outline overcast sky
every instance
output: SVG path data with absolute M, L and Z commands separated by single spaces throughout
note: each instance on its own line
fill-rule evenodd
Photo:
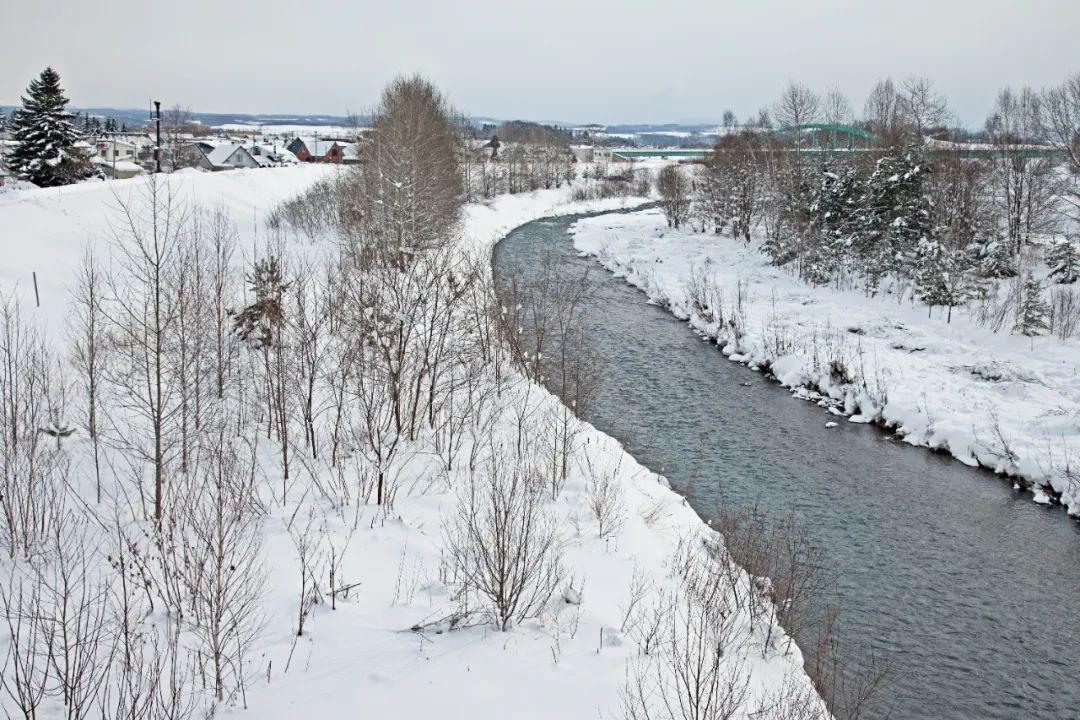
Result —
M 858 108 L 877 77 L 919 74 L 933 79 L 963 123 L 980 126 L 998 88 L 1005 84 L 1043 86 L 1080 71 L 1080 0 L 739 0 L 545 0 L 541 1 L 431 0 L 188 0 L 176 4 L 145 0 L 0 0 L 0 104 L 16 104 L 28 81 L 50 63 L 60 72 L 73 105 L 143 107 L 153 98 L 207 112 L 344 114 L 369 109 L 387 78 L 402 72 L 421 72 L 439 84 L 462 110 L 474 115 L 581 122 L 667 122 L 716 120 L 729 107 L 742 119 L 773 100 L 790 78 L 824 91 L 835 83 Z

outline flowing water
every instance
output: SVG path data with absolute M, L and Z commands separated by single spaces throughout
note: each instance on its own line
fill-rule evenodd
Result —
M 617 438 L 636 459 L 679 484 L 696 472 L 692 501 L 704 516 L 721 502 L 732 508 L 756 506 L 777 517 L 793 509 L 825 549 L 837 573 L 836 596 L 858 665 L 869 642 L 890 659 L 889 716 L 893 718 L 1058 720 L 1080 716 L 1080 526 L 1057 509 L 1040 507 L 991 475 L 904 443 L 870 427 L 845 423 L 827 430 L 830 416 L 741 365 L 732 362 L 663 309 L 648 304 L 644 295 L 575 252 L 567 231 L 573 217 L 540 220 L 518 228 L 498 245 L 493 262 L 498 278 L 531 274 L 550 253 L 562 273 L 587 274 L 591 291 L 585 321 L 604 366 L 604 382 L 588 418 L 599 429 Z

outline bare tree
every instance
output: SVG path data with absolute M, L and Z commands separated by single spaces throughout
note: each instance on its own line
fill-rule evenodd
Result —
M 822 119 L 827 123 L 835 125 L 847 125 L 852 122 L 854 115 L 851 103 L 838 87 L 833 86 L 827 93 L 822 104 Z
M 1063 196 L 1068 202 L 1074 219 L 1080 216 L 1080 73 L 1077 73 L 1056 86 L 1043 91 L 1039 105 L 1038 121 L 1041 134 L 1065 157 L 1071 180 L 1063 189 Z
M 472 475 L 460 493 L 457 512 L 444 527 L 446 547 L 465 596 L 477 595 L 484 602 L 499 628 L 503 631 L 541 612 L 558 586 L 561 578 L 561 543 L 555 521 L 544 508 L 542 490 L 546 482 L 541 474 L 494 444 L 489 457 L 478 474 Z
M 657 190 L 661 197 L 661 207 L 669 226 L 678 229 L 687 219 L 691 203 L 691 184 L 683 170 L 676 164 L 667 164 L 657 174 Z
M 946 123 L 949 117 L 948 104 L 946 98 L 935 90 L 931 81 L 925 77 L 913 76 L 904 80 L 901 85 L 901 104 L 907 120 L 917 138 L 921 139 L 923 133 L 930 128 L 941 126 Z
M 1041 130 L 1039 122 L 1041 108 L 1039 96 L 1029 88 L 1022 88 L 1019 92 L 1007 87 L 999 91 L 994 110 L 986 121 L 986 129 L 997 151 L 992 163 L 994 183 L 994 196 L 1005 224 L 1006 234 L 1018 252 L 1023 244 L 1029 241 L 1032 235 L 1052 230 L 1056 223 L 1055 203 L 1056 192 L 1052 161 L 1045 157 L 1030 156 L 1024 145 L 1036 139 Z
M 30 557 L 39 553 L 63 516 L 67 496 L 64 483 L 68 460 L 59 447 L 63 407 L 64 382 L 49 346 L 34 327 L 22 320 L 17 301 L 0 297 L 0 537 L 10 558 Z M 45 441 L 47 430 L 57 435 L 57 445 Z
M 782 127 L 792 127 L 814 123 L 820 119 L 822 106 L 820 97 L 805 85 L 791 81 L 783 91 L 779 100 L 773 109 L 772 118 Z
M 162 519 L 167 465 L 177 440 L 169 431 L 169 424 L 177 411 L 177 396 L 170 383 L 167 343 L 175 321 L 174 301 L 169 282 L 179 257 L 180 242 L 187 211 L 175 196 L 171 184 L 162 176 L 151 174 L 144 182 L 136 199 L 116 197 L 121 213 L 121 224 L 114 229 L 115 257 L 118 265 L 109 276 L 109 298 L 102 308 L 116 339 L 118 364 L 110 369 L 110 382 L 121 390 L 117 396 L 124 398 L 123 407 L 143 425 L 150 438 L 148 445 L 142 441 L 144 434 L 141 427 L 116 439 L 153 466 L 153 517 L 158 522 Z
M 363 210 L 361 226 L 353 229 L 365 245 L 379 248 L 403 259 L 409 254 L 447 241 L 458 224 L 462 191 L 459 163 L 460 142 L 456 113 L 435 86 L 419 76 L 397 78 L 388 85 L 372 117 L 371 131 L 365 134 L 360 145 L 360 163 L 358 169 L 361 190 L 358 199 Z
M 85 399 L 85 415 L 84 426 L 92 445 L 94 462 L 96 503 L 101 503 L 101 441 L 99 424 L 103 366 L 107 344 L 106 325 L 101 306 L 105 282 L 99 263 L 92 249 L 88 247 L 85 252 L 74 292 L 74 309 L 71 333 L 74 364 L 81 376 Z

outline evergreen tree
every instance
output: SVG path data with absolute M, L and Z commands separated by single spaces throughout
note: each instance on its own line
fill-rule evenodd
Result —
M 11 132 L 15 145 L 8 157 L 9 168 L 19 177 L 42 187 L 48 187 L 72 183 L 90 176 L 92 169 L 87 158 L 74 147 L 78 137 L 70 114 L 66 112 L 67 99 L 60 85 L 60 77 L 50 66 L 28 85 L 27 95 L 22 98 L 22 107 L 15 112 Z
M 961 305 L 971 297 L 972 289 L 966 261 L 966 254 L 961 251 L 950 251 L 938 241 L 924 238 L 917 246 L 912 265 L 915 279 L 915 291 L 920 300 L 928 305 L 930 313 L 935 306 L 947 307 L 947 322 L 951 322 L 951 308 Z
M 0 133 L 6 132 L 8 123 L 6 114 L 1 107 L 0 109 Z
M 1060 240 L 1052 245 L 1047 254 L 1047 262 L 1051 269 L 1050 276 L 1055 278 L 1055 282 L 1062 284 L 1071 284 L 1080 279 L 1080 250 L 1075 242 L 1068 240 Z
M 1015 277 L 1018 273 L 1012 244 L 1000 238 L 978 240 L 970 244 L 966 249 L 969 262 L 974 268 L 976 273 L 982 278 L 1002 278 Z
M 918 244 L 923 239 L 931 237 L 929 198 L 922 189 L 930 167 L 923 164 L 918 149 L 909 149 L 899 154 L 886 156 L 879 159 L 869 180 L 862 200 L 853 244 L 865 262 L 869 291 L 875 292 L 882 277 L 891 273 L 905 273 L 910 270 Z
M 827 167 L 822 173 L 821 180 L 814 192 L 809 211 L 811 219 L 810 247 L 807 252 L 808 257 L 804 262 L 804 277 L 817 284 L 824 283 L 841 273 L 850 261 L 852 241 L 858 222 L 861 198 L 864 192 L 862 180 L 852 166 L 844 165 L 837 168 Z
M 1042 282 L 1035 278 L 1033 274 L 1029 272 L 1023 282 L 1014 331 L 1030 337 L 1041 335 L 1047 331 L 1050 308 L 1043 296 L 1043 287 Z

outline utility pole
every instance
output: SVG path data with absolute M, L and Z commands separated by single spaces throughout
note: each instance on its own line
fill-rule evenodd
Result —
M 160 101 L 153 101 L 156 126 L 155 167 L 156 165 L 155 173 L 162 173 L 161 164 L 161 118 Z

